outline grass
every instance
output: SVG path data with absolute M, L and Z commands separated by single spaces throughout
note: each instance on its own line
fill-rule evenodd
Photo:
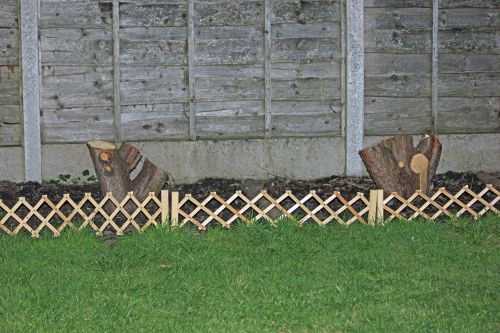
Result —
M 35 240 L 24 237 L 0 237 L 0 332 L 106 331 L 129 332 L 329 332 L 498 332 L 500 328 L 499 305 L 499 233 L 500 217 L 490 216 L 477 221 L 457 220 L 444 223 L 416 222 L 395 222 L 383 227 L 374 228 L 358 225 L 346 228 L 337 225 L 324 228 L 311 225 L 300 227 L 291 222 L 280 222 L 276 228 L 264 225 L 238 226 L 231 230 L 214 229 L 202 234 L 190 228 L 177 229 L 161 228 L 122 237 L 112 246 L 88 233 L 67 232 L 57 239 L 47 238 Z

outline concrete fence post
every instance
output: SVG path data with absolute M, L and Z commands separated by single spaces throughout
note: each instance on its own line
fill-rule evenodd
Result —
M 38 32 L 39 12 L 39 0 L 20 0 L 21 45 L 22 90 L 23 138 L 25 177 L 25 181 L 42 181 L 41 145 L 40 104 L 40 56 Z

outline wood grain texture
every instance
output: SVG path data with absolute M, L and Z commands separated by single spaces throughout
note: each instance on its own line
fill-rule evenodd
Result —
M 407 8 L 416 7 L 427 8 L 431 8 L 432 4 L 432 0 L 365 0 L 364 3 L 365 8 L 371 8 L 369 7 L 380 8 Z
M 0 27 L 16 28 L 17 29 L 19 28 L 18 11 L 18 6 L 17 1 L 11 4 L 6 4 L 4 0 L 1 7 L 0 8 Z
M 450 29 L 496 29 L 500 28 L 500 9 L 484 8 L 457 8 L 453 9 L 441 9 L 439 13 L 439 26 L 441 30 Z
M 496 97 L 500 96 L 500 73 L 470 73 L 448 74 L 440 74 L 439 79 L 439 97 Z
M 366 28 L 379 30 L 394 29 L 398 30 L 409 29 L 419 29 L 428 30 L 432 25 L 432 12 L 430 8 L 421 8 L 415 7 L 413 8 L 366 8 L 364 15 L 364 24 Z
M 394 74 L 404 75 L 405 74 L 412 74 L 431 73 L 431 54 L 404 54 L 382 53 L 365 53 L 365 75 L 368 76 Z
M 6 28 L 0 27 L 0 65 L 19 65 L 19 49 L 20 45 L 19 43 L 20 33 L 18 28 Z
M 164 3 L 159 2 L 157 3 L 148 3 L 144 1 L 140 1 L 135 3 L 130 2 L 122 3 L 120 6 L 120 26 L 127 27 L 185 27 L 187 24 L 187 0 L 179 3 Z
M 122 139 L 125 141 L 146 141 L 169 140 L 187 140 L 189 137 L 189 122 L 187 116 L 172 116 L 169 111 L 165 113 L 157 112 L 150 112 L 146 113 L 122 113 Z
M 373 30 L 368 27 L 365 31 L 365 52 L 392 53 L 431 53 L 431 31 L 416 29 L 394 30 Z
M 0 103 L 1 113 L 7 112 L 7 110 L 3 110 L 1 106 L 6 105 L 19 105 L 21 97 L 20 96 L 20 77 L 21 75 L 19 66 L 15 65 L 0 65 Z
M 40 26 L 43 28 L 61 28 L 65 27 L 70 28 L 83 28 L 87 29 L 92 28 L 101 28 L 110 27 L 112 23 L 112 3 L 103 3 L 96 1 L 72 1 L 69 5 L 63 1 L 55 2 L 50 2 L 40 1 Z
M 305 63 L 317 61 L 329 61 L 341 58 L 340 39 L 318 38 L 289 38 L 287 39 L 273 39 L 272 44 L 272 52 L 271 59 L 273 63 L 284 62 L 300 62 Z
M 461 30 L 456 31 L 452 30 L 439 31 L 439 53 L 483 53 L 500 54 L 500 30 L 479 31 Z
M 335 114 L 336 113 L 328 112 L 330 113 L 299 114 L 273 115 L 272 137 L 298 137 L 321 136 L 340 136 L 341 132 L 341 118 L 339 113 Z
M 272 23 L 296 23 L 303 24 L 323 22 L 331 22 L 340 21 L 341 14 L 340 1 L 336 0 L 306 0 L 300 1 L 278 0 L 273 0 L 272 5 Z
M 458 54 L 444 53 L 439 55 L 439 73 L 455 73 L 478 72 L 500 72 L 500 66 L 499 55 L 493 54 L 472 54 L 474 53 Z
M 273 80 L 272 85 L 272 96 L 273 100 L 321 100 L 340 99 L 340 80 L 337 78 L 299 78 L 301 79 L 287 80 Z
M 498 133 L 500 130 L 500 97 L 484 98 L 464 98 L 459 97 L 455 98 L 439 98 L 438 129 L 439 133 Z
M 430 97 L 431 93 L 431 83 L 430 74 L 421 74 L 403 75 L 393 74 L 391 75 L 369 76 L 365 77 L 365 96 L 394 97 Z
M 262 25 L 264 21 L 264 5 L 263 1 L 234 0 L 232 1 L 196 1 L 194 5 L 195 16 L 194 14 L 195 25 L 203 26 L 207 25 L 212 26 L 224 26 L 241 25 L 245 26 L 250 25 Z

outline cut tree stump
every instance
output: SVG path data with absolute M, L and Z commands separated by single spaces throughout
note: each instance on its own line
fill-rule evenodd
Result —
M 166 172 L 158 167 L 148 159 L 144 157 L 136 147 L 128 143 L 123 143 L 119 148 L 114 144 L 110 142 L 100 141 L 90 141 L 87 144 L 101 189 L 103 193 L 112 192 L 114 197 L 119 201 L 123 200 L 129 192 L 133 192 L 139 202 L 143 202 L 147 197 L 150 192 L 159 193 L 166 181 Z
M 377 187 L 383 189 L 386 195 L 395 191 L 405 197 L 411 196 L 416 190 L 420 189 L 425 193 L 429 193 L 431 189 L 431 181 L 437 169 L 441 153 L 442 147 L 437 137 L 425 133 L 415 149 L 411 135 L 398 135 L 384 140 L 370 147 L 363 149 L 359 153 L 368 172 L 374 181 Z

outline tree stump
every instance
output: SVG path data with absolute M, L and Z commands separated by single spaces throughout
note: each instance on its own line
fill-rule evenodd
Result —
M 148 159 L 143 156 L 137 148 L 128 143 L 123 143 L 119 148 L 114 144 L 110 142 L 100 141 L 89 141 L 87 146 L 94 165 L 99 184 L 103 193 L 112 192 L 114 197 L 119 201 L 123 200 L 128 193 L 132 191 L 137 199 L 141 202 L 145 200 L 150 192 L 159 193 L 165 183 L 167 174 Z
M 415 149 L 411 135 L 398 135 L 384 140 L 370 147 L 363 149 L 359 153 L 368 172 L 374 181 L 378 188 L 383 189 L 386 194 L 396 192 L 405 197 L 410 197 L 418 188 L 425 193 L 429 193 L 431 185 L 431 181 L 437 169 L 441 153 L 442 147 L 437 137 L 425 133 Z

